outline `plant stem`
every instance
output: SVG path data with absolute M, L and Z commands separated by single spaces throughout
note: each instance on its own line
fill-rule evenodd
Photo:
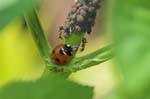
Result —
M 75 58 L 72 63 L 70 63 L 68 67 L 67 66 L 66 71 L 74 72 L 80 70 L 94 66 L 109 60 L 113 58 L 113 55 L 112 46 L 107 46 L 103 48 L 89 54 L 78 58 Z
M 28 26 L 30 30 L 35 43 L 38 48 L 40 55 L 44 60 L 46 62 L 48 61 L 51 49 L 51 47 L 50 47 L 46 38 L 44 34 L 44 32 L 41 25 L 37 14 L 35 9 L 34 9 L 31 11 L 26 15 L 25 16 L 26 21 Z
M 34 9 L 31 11 L 26 15 L 25 14 L 25 18 L 29 28 L 30 28 L 32 35 L 32 36 L 39 51 L 40 55 L 43 59 L 45 61 L 46 65 L 45 72 L 44 70 L 43 76 L 47 76 L 52 73 L 50 72 L 54 70 L 55 69 L 59 69 L 60 67 L 60 70 L 63 69 L 63 71 L 55 71 L 53 72 L 57 72 L 57 73 L 65 76 L 66 77 L 67 77 L 73 72 L 87 68 L 99 64 L 108 60 L 112 58 L 113 56 L 112 50 L 112 46 L 108 46 L 98 50 L 85 56 L 77 58 L 75 56 L 73 59 L 69 64 L 62 67 L 59 66 L 52 63 L 49 57 L 50 53 L 52 50 L 48 43 L 48 42 L 44 34 L 44 32 L 41 25 L 39 20 L 35 9 Z M 79 35 L 73 35 L 69 38 L 64 40 L 64 44 L 65 43 L 69 44 L 68 43 L 72 45 L 80 44 L 80 43 L 82 39 L 84 34 L 80 37 L 77 36 Z M 51 68 L 51 71 L 50 70 Z
M 68 44 L 72 46 L 76 45 L 80 45 L 80 44 L 82 41 L 84 37 L 85 33 L 81 34 L 80 35 L 76 33 L 72 33 L 68 38 L 66 38 L 63 40 L 64 44 Z

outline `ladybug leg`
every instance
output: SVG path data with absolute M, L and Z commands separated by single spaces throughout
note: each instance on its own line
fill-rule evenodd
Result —
M 60 28 L 59 26 L 59 32 L 58 30 L 59 34 L 59 38 L 62 39 L 62 35 L 64 31 L 64 29 L 62 25 Z
M 85 47 L 86 42 L 87 44 L 87 39 L 85 38 L 82 39 L 81 48 L 80 50 L 81 52 L 84 51 Z

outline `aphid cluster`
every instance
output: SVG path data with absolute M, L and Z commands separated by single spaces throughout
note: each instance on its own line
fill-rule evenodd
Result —
M 71 10 L 68 14 L 67 21 L 66 20 L 65 25 L 60 27 L 60 31 L 64 30 L 63 31 L 64 36 L 62 37 L 70 37 L 68 36 L 72 33 L 82 34 L 80 33 L 86 33 L 90 34 L 92 30 L 92 28 L 94 25 L 95 24 L 96 12 L 97 9 L 100 8 L 101 4 L 101 0 L 77 0 L 77 2 L 73 5 Z M 61 39 L 61 36 L 60 37 Z
M 77 2 L 73 5 L 71 10 L 68 14 L 67 21 L 66 20 L 65 25 L 60 27 L 59 30 L 59 38 L 62 38 L 62 33 L 63 35 L 63 37 L 66 38 L 70 36 L 72 34 L 70 33 L 75 33 L 81 35 L 79 34 L 86 33 L 90 34 L 95 23 L 96 13 L 96 11 L 99 7 L 100 9 L 101 0 L 77 0 Z M 54 48 L 51 55 L 51 59 L 55 64 L 62 65 L 69 63 L 73 56 L 73 54 L 78 48 L 80 44 L 70 46 L 69 44 L 60 44 Z M 87 42 L 86 38 L 83 38 L 81 42 L 81 47 L 80 51 L 83 51 L 85 46 L 85 42 L 86 44 Z

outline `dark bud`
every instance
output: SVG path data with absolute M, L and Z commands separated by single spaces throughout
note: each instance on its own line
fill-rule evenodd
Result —
M 84 5 L 82 8 L 83 10 L 88 11 L 88 6 Z
M 80 3 L 76 3 L 76 7 L 77 9 L 83 5 Z
M 75 13 L 77 10 L 76 6 L 75 8 L 74 6 L 71 10 L 72 13 Z
M 67 28 L 65 28 L 64 32 L 67 33 L 69 33 L 69 27 Z
M 100 2 L 98 5 L 97 3 L 96 7 L 95 5 L 96 9 L 99 9 L 101 6 Z
M 77 22 L 81 23 L 82 22 L 84 21 L 84 17 L 81 15 L 77 15 Z
M 87 14 L 87 12 L 83 9 L 81 9 L 80 12 L 81 15 L 85 17 Z
M 96 11 L 95 7 L 89 7 L 88 11 L 91 12 L 95 12 Z
M 94 19 L 96 18 L 96 11 L 95 11 L 91 13 L 90 14 L 89 16 Z
M 72 20 L 68 23 L 71 25 L 75 23 L 75 22 L 76 21 Z
M 75 20 L 76 16 L 76 14 L 74 14 L 69 17 L 73 20 Z
M 59 27 L 59 31 L 64 30 L 64 28 L 65 27 L 61 26 Z
M 64 35 L 65 38 L 69 37 L 69 33 L 65 32 Z
M 100 0 L 94 0 L 92 1 L 93 5 L 96 5 L 100 3 Z
M 76 25 L 75 28 L 77 31 L 81 31 L 81 30 L 80 26 Z
M 82 41 L 84 43 L 88 43 L 86 38 L 83 38 Z
M 87 32 L 86 31 L 86 26 L 82 26 L 81 31 L 83 33 Z
M 93 22 L 94 19 L 92 18 L 88 18 L 88 22 L 90 23 Z
M 68 24 L 67 24 L 66 23 L 64 27 L 65 29 L 70 27 L 69 26 Z
M 92 30 L 91 27 L 88 27 L 87 29 L 87 33 L 90 34 Z
M 91 6 L 94 4 L 91 2 L 88 4 Z

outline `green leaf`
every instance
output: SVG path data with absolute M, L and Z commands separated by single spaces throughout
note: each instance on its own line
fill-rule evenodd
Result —
M 32 10 L 28 12 L 25 16 L 26 21 L 29 29 L 30 29 L 31 33 L 37 47 L 42 58 L 44 59 L 45 63 L 49 62 L 50 61 L 49 58 L 50 53 L 52 49 L 50 45 L 49 45 L 47 40 L 44 34 L 45 34 L 43 29 L 42 28 L 41 24 L 40 23 L 40 19 L 39 21 L 38 15 L 36 11 L 36 9 L 32 8 Z
M 19 18 L 17 17 L 23 16 L 23 13 L 26 13 L 29 9 L 30 11 L 30 8 L 36 4 L 39 0 L 0 0 L 0 29 L 1 29 L 5 26 L 11 21 L 14 19 Z
M 0 90 L 0 99 L 92 99 L 93 92 L 92 91 L 93 88 L 85 86 L 82 86 L 72 82 L 68 81 L 64 78 L 62 78 L 59 76 L 54 75 L 50 75 L 48 78 L 44 78 L 34 82 L 20 82 L 11 84 Z
M 113 54 L 112 49 L 113 49 L 111 45 L 110 45 L 108 46 L 107 46 L 101 49 L 99 49 L 91 53 L 81 57 L 75 58 L 67 67 L 66 65 L 66 70 L 73 72 L 84 69 L 90 67 L 97 65 L 113 58 Z
M 150 7 L 149 5 L 150 1 L 148 0 L 125 0 L 127 1 L 121 0 L 114 0 L 113 4 L 112 21 L 112 30 L 116 47 L 116 52 L 118 60 L 118 66 L 120 69 L 123 76 L 123 84 L 120 90 L 122 95 L 125 99 L 144 99 L 144 98 L 148 93 L 149 95 L 149 86 L 150 86 L 148 82 L 150 66 L 150 43 L 149 45 L 150 39 L 150 12 Z M 118 95 L 120 95 L 119 92 Z

